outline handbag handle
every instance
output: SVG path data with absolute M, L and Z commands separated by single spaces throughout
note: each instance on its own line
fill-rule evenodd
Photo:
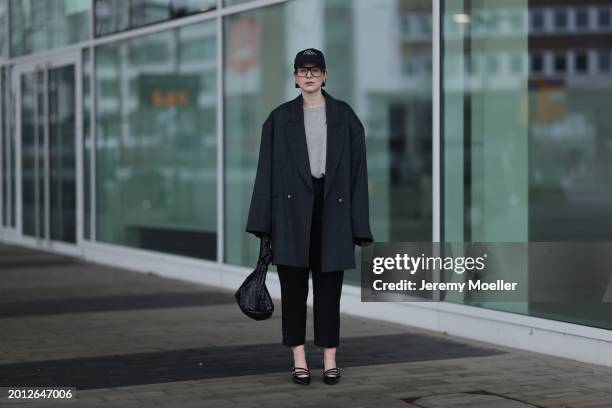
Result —
M 271 237 L 267 234 L 263 233 L 260 239 L 260 249 L 259 258 L 264 260 L 267 264 L 269 264 L 272 258 L 272 246 Z
M 257 281 L 262 284 L 265 280 L 269 264 L 272 258 L 271 237 L 267 234 L 263 233 L 260 238 L 260 250 L 257 268 L 258 267 L 259 271 L 261 272 L 257 274 Z

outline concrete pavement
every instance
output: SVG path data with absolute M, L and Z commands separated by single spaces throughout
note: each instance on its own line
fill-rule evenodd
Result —
M 312 311 L 309 307 L 306 349 L 313 378 L 312 384 L 306 387 L 292 383 L 290 377 L 291 357 L 289 349 L 281 345 L 280 301 L 275 299 L 276 311 L 271 319 L 257 323 L 242 315 L 229 291 L 178 280 L 89 263 L 73 258 L 7 245 L 0 246 L 0 386 L 68 386 L 77 388 L 77 399 L 72 401 L 0 402 L 8 406 L 139 407 L 410 407 L 612 407 L 612 369 L 439 334 L 415 328 L 343 314 L 337 363 L 344 375 L 338 385 L 330 386 L 321 381 L 321 350 L 312 343 Z

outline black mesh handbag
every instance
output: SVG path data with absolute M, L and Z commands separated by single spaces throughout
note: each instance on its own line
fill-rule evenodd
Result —
M 271 297 L 265 284 L 265 280 L 269 264 L 272 258 L 271 241 L 270 236 L 264 234 L 261 238 L 259 259 L 254 270 L 245 280 L 236 292 L 235 297 L 242 312 L 249 317 L 255 320 L 264 320 L 268 318 L 272 315 L 274 309 L 274 305 Z

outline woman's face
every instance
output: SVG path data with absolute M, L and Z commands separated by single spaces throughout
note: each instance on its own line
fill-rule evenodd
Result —
M 322 70 L 317 64 L 311 63 L 305 63 L 297 68 L 296 72 L 294 74 L 294 80 L 303 91 L 308 92 L 317 92 L 321 87 L 323 83 L 327 78 L 327 72 Z M 318 77 L 314 75 L 312 71 L 315 71 L 315 74 L 320 74 Z M 311 70 L 306 70 L 306 68 L 311 68 Z

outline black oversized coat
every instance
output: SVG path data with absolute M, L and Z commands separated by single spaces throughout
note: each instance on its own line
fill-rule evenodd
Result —
M 301 267 L 309 267 L 310 232 L 314 197 L 304 123 L 303 98 L 301 94 L 292 100 L 281 104 L 270 113 L 262 127 L 261 140 L 257 170 L 247 222 L 246 231 L 259 236 L 264 232 L 271 236 L 273 257 L 271 263 Z M 355 245 L 373 241 L 369 220 L 368 183 L 364 127 L 350 106 L 345 102 L 331 97 L 326 91 L 322 90 L 326 99 L 327 143 L 322 234 L 321 266 L 323 272 L 351 269 L 355 268 Z

